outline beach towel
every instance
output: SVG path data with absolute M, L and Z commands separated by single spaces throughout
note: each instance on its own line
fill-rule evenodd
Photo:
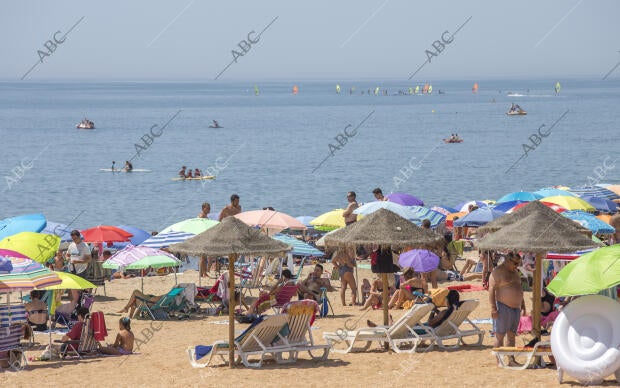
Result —
M 103 312 L 99 311 L 91 313 L 91 323 L 95 340 L 100 341 L 104 341 L 108 334 L 106 326 Z
M 198 360 L 209 354 L 213 350 L 213 346 L 197 345 L 195 349 L 196 360 Z M 236 338 L 235 337 L 235 342 L 241 341 L 247 334 L 249 332 L 265 318 L 264 316 L 259 316 L 253 323 Z M 216 345 L 221 348 L 227 348 L 229 343 L 224 343 Z

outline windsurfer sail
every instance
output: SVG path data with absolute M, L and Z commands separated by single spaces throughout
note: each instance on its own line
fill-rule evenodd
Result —
M 260 93 L 259 89 L 257 85 L 254 85 L 254 93 L 257 97 Z
M 425 83 L 423 87 L 422 92 L 423 94 L 427 94 L 428 93 L 429 85 L 428 83 Z
M 472 88 L 472 93 L 476 94 L 478 90 L 478 83 L 474 83 L 474 84 Z
M 336 86 L 336 93 L 339 94 L 340 94 L 341 90 L 340 86 L 338 83 Z
M 292 94 L 294 94 L 294 95 L 298 94 L 299 89 L 297 85 L 294 85 L 292 90 Z
M 561 86 L 559 82 L 556 82 L 555 87 L 555 91 L 556 95 L 559 95 L 561 88 Z
M 420 90 L 419 84 L 418 86 L 417 84 L 414 90 L 414 94 L 419 94 Z
M 429 85 L 427 92 L 429 94 L 433 93 L 432 92 L 432 85 Z

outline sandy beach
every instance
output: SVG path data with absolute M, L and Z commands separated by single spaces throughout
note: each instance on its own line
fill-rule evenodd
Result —
M 186 350 L 188 346 L 212 344 L 216 340 L 227 339 L 228 327 L 226 316 L 206 316 L 196 313 L 190 320 L 152 321 L 132 319 L 132 329 L 136 337 L 135 354 L 128 356 L 107 356 L 89 357 L 81 360 L 30 361 L 25 371 L 0 373 L 0 385 L 9 387 L 52 386 L 74 387 L 95 384 L 99 386 L 236 386 L 241 385 L 253 387 L 298 386 L 357 386 L 362 385 L 390 387 L 413 383 L 418 386 L 477 386 L 502 385 L 516 387 L 558 385 L 555 368 L 518 371 L 499 369 L 491 352 L 493 338 L 489 336 L 490 324 L 479 324 L 486 333 L 481 347 L 468 346 L 453 350 L 432 350 L 424 353 L 398 354 L 381 350 L 375 343 L 369 352 L 348 354 L 330 353 L 327 361 L 312 361 L 307 354 L 301 354 L 299 363 L 279 365 L 271 361 L 266 362 L 261 369 L 252 369 L 241 366 L 232 370 L 222 363 L 203 369 L 195 369 L 190 366 Z M 118 331 L 118 320 L 122 315 L 115 312 L 122 308 L 132 290 L 140 288 L 140 278 L 114 280 L 106 284 L 107 296 L 103 296 L 103 289 L 98 290 L 93 311 L 104 311 L 108 330 L 107 341 L 112 343 Z M 329 294 L 336 316 L 317 319 L 313 327 L 313 336 L 317 342 L 324 343 L 322 332 L 342 329 L 347 319 L 352 318 L 357 327 L 364 327 L 367 319 L 381 323 L 382 310 L 359 311 L 359 307 L 341 306 L 338 290 Z M 472 320 L 490 318 L 490 310 L 486 291 L 461 292 L 461 299 L 479 299 L 481 304 L 470 316 Z M 144 287 L 145 293 L 164 294 L 174 285 L 174 276 L 145 277 Z M 36 333 L 34 347 L 26 351 L 27 358 L 40 355 L 48 340 L 47 334 Z M 197 271 L 189 270 L 177 276 L 179 282 L 198 282 Z M 517 345 L 522 345 L 531 340 L 529 334 L 517 337 Z M 359 269 L 359 278 L 373 278 L 369 270 Z M 525 295 L 528 311 L 531 307 L 531 292 Z M 236 323 L 235 329 L 237 333 L 248 326 Z M 390 311 L 396 320 L 403 310 Z M 441 288 L 460 282 L 440 283 Z M 616 385 L 614 381 L 608 378 L 605 385 Z M 311 266 L 305 266 L 304 273 L 308 272 Z M 331 264 L 326 264 L 326 269 L 331 271 Z M 207 285 L 214 281 L 208 278 Z M 332 284 L 339 286 L 339 280 Z M 475 280 L 467 283 L 478 284 Z

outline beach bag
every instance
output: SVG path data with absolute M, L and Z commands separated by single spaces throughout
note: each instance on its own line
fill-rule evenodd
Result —
M 321 295 L 320 302 L 320 307 L 319 316 L 322 318 L 327 316 L 329 312 L 329 309 L 328 300 L 324 293 Z
M 532 316 L 527 315 L 525 316 L 521 316 L 520 319 L 517 331 L 517 334 L 527 333 L 532 331 Z

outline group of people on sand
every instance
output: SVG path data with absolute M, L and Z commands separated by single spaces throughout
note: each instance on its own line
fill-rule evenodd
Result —
M 186 166 L 182 166 L 181 170 L 178 173 L 179 177 L 184 179 L 191 178 L 199 178 L 203 175 L 202 174 L 201 170 L 197 168 L 192 171 L 192 169 L 187 169 Z

